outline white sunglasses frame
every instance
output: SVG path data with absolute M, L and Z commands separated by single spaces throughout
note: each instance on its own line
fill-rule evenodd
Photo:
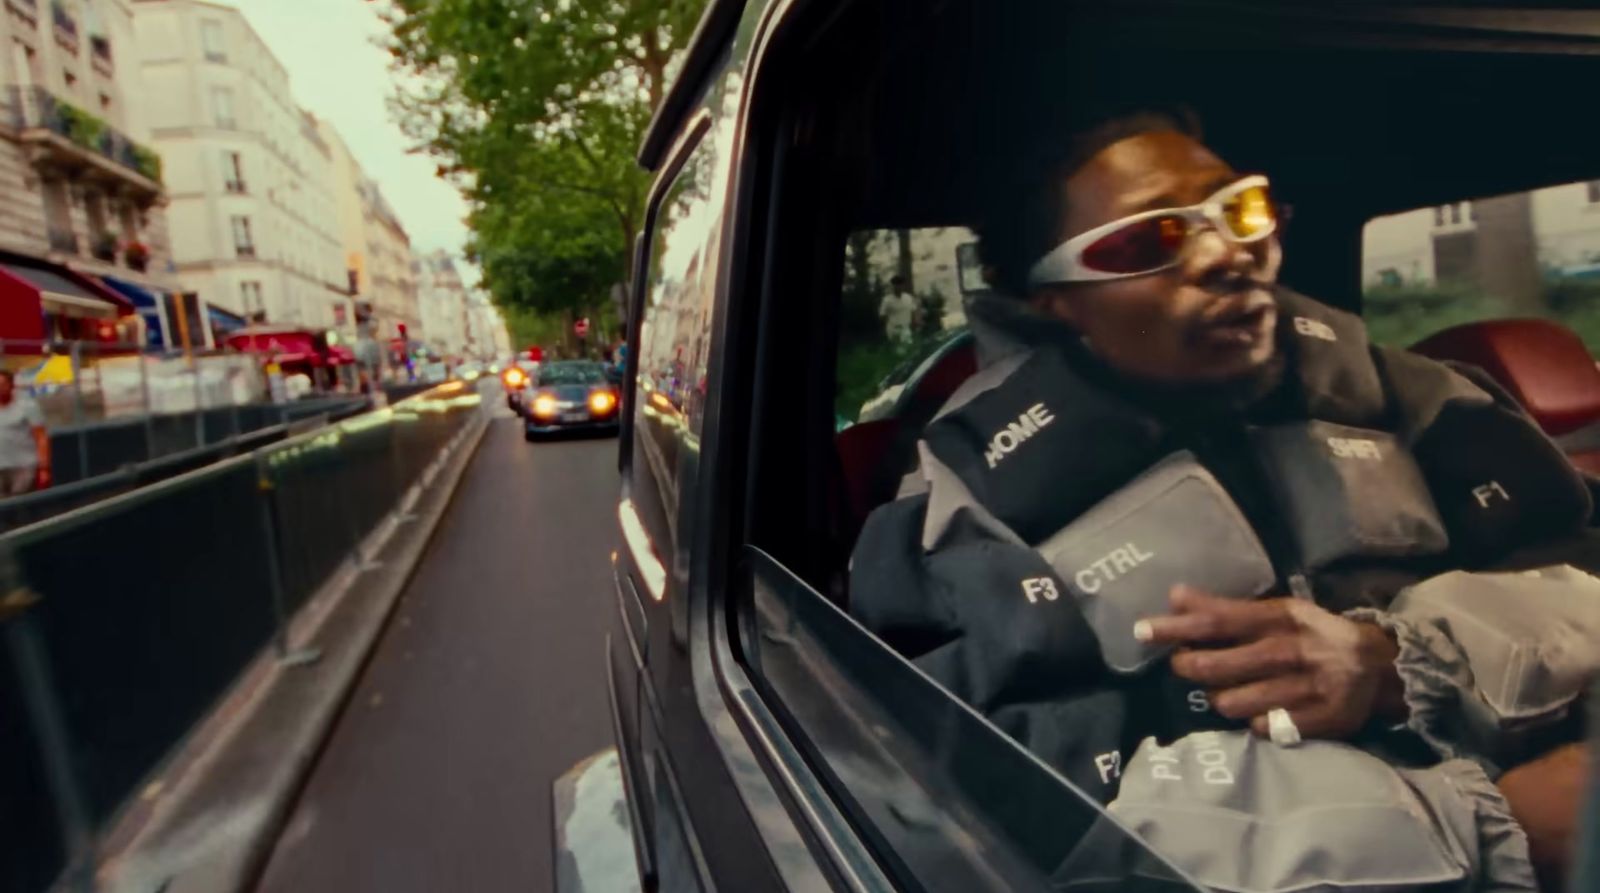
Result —
M 1228 199 L 1247 189 L 1262 187 L 1271 188 L 1267 177 L 1251 174 L 1221 188 L 1201 203 L 1186 207 L 1156 209 L 1127 216 L 1093 228 L 1068 239 L 1037 261 L 1029 271 L 1029 286 L 1124 279 L 1153 274 L 1175 267 L 1182 261 L 1183 249 L 1179 251 L 1171 262 L 1151 269 L 1127 273 L 1112 273 L 1091 269 L 1081 262 L 1081 253 L 1089 246 L 1110 233 L 1153 217 L 1178 215 L 1196 224 L 1207 225 L 1224 239 L 1235 244 L 1252 244 L 1272 236 L 1278 229 L 1277 217 L 1259 234 L 1246 238 L 1239 238 L 1230 231 L 1223 216 L 1223 207 Z M 1200 230 L 1192 228 L 1189 239 Z

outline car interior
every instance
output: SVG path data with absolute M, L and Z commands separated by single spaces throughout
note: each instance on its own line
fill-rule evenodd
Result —
M 1012 7 L 950 0 L 912 17 L 896 2 L 852 5 L 812 50 L 835 60 L 800 83 L 786 84 L 794 143 L 785 147 L 782 204 L 773 285 L 791 295 L 767 324 L 814 332 L 810 345 L 837 344 L 842 248 L 846 234 L 866 228 L 980 226 L 985 193 L 1091 89 L 1158 106 L 1182 105 L 1196 112 L 1209 145 L 1241 171 L 1269 173 L 1279 201 L 1290 208 L 1281 282 L 1327 303 L 1360 313 L 1362 227 L 1383 214 L 1600 177 L 1590 146 L 1597 124 L 1571 112 L 1566 88 L 1596 73 L 1600 30 L 1514 29 L 1515 22 L 1487 11 L 1446 25 L 1386 9 L 1329 10 L 1288 3 L 1025 4 Z M 907 383 L 915 411 L 846 428 L 835 436 L 823 417 L 827 392 L 786 396 L 784 406 L 809 408 L 763 425 L 784 444 L 765 465 L 818 465 L 787 481 L 828 479 L 831 487 L 777 501 L 816 504 L 780 523 L 806 525 L 808 535 L 755 537 L 820 588 L 842 599 L 839 576 L 855 534 L 871 509 L 889 499 L 914 460 L 914 434 L 977 365 L 969 351 L 950 353 L 932 373 Z M 1600 370 L 1580 340 L 1551 322 L 1494 320 L 1430 338 L 1415 348 L 1428 356 L 1483 366 L 1591 473 L 1596 470 L 1596 427 L 1600 425 Z M 812 348 L 790 362 L 807 370 L 790 383 L 832 381 L 832 351 Z M 790 339 L 764 345 L 769 361 L 804 349 Z M 784 543 L 831 543 L 824 554 L 784 554 Z
M 725 406 L 751 406 L 746 447 L 717 473 L 746 482 L 730 521 L 755 557 L 754 611 L 741 615 L 747 660 L 800 743 L 870 834 L 883 833 L 911 866 L 914 822 L 880 821 L 863 790 L 923 783 L 904 769 L 926 756 L 882 734 L 843 744 L 855 725 L 879 720 L 942 752 L 980 746 L 972 715 L 921 700 L 903 667 L 867 648 L 837 608 L 848 608 L 848 562 L 855 539 L 870 511 L 890 500 L 913 463 L 920 428 L 978 366 L 970 339 L 919 367 L 893 402 L 896 412 L 842 427 L 836 425 L 848 239 L 859 232 L 981 226 L 987 195 L 1077 104 L 1097 101 L 1188 107 L 1199 117 L 1207 144 L 1242 172 L 1267 173 L 1286 214 L 1282 283 L 1336 307 L 1363 311 L 1363 229 L 1376 217 L 1600 177 L 1592 145 L 1600 124 L 1576 111 L 1571 89 L 1600 75 L 1600 18 L 1582 13 L 1530 19 L 1483 3 L 1441 14 L 1424 4 L 1326 4 L 1265 0 L 1159 0 L 999 4 L 968 0 L 873 0 L 804 11 L 803 39 L 769 46 L 754 84 L 748 176 L 774 184 L 751 198 L 764 225 L 750 281 L 732 283 L 732 294 L 761 294 L 761 303 L 729 302 L 729 331 L 757 334 L 729 340 L 723 360 Z M 1579 336 L 1548 320 L 1494 318 L 1431 334 L 1413 348 L 1423 355 L 1480 366 L 1512 394 L 1581 467 L 1593 473 L 1600 453 L 1600 368 Z M 960 792 L 1048 863 L 1047 847 L 1008 800 L 1043 783 L 1026 756 L 989 754 L 980 777 L 960 779 Z M 901 749 L 864 776 L 852 776 L 851 761 L 827 756 L 832 749 Z M 844 676 L 891 689 L 870 702 L 855 697 Z M 924 855 L 932 867 L 953 859 L 947 846 Z M 807 641 L 838 663 L 831 669 L 800 646 Z

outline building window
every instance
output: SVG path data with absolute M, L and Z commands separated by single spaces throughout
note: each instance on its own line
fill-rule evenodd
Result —
M 242 169 L 242 159 L 240 153 L 232 151 L 224 151 L 223 156 L 226 191 L 231 193 L 244 194 L 246 190 Z
M 1461 221 L 1461 208 L 1459 204 L 1453 204 L 1449 206 L 1450 223 L 1455 224 L 1459 224 Z
M 205 56 L 208 61 L 221 63 L 228 61 L 224 46 L 222 23 L 216 20 L 203 20 L 201 26 L 202 44 Z
M 64 82 L 67 88 L 70 90 L 76 87 L 78 80 L 77 76 L 71 70 L 64 70 Z
M 1600 203 L 1600 179 L 1586 182 L 1587 201 L 1592 204 Z
M 240 283 L 242 310 L 246 316 L 260 312 L 264 312 L 261 283 L 257 281 L 244 281 Z
M 229 87 L 213 87 L 212 93 L 215 121 L 217 127 L 228 129 L 232 129 L 237 125 L 234 113 L 233 92 Z
M 109 112 L 111 108 L 113 100 L 109 94 L 103 92 L 99 94 L 99 99 L 100 107 L 103 112 Z
M 1441 227 L 1445 225 L 1445 215 L 1446 211 L 1444 206 L 1438 206 L 1434 208 L 1434 223 L 1436 227 Z
M 253 258 L 257 255 L 251 233 L 250 221 L 248 216 L 232 216 L 231 221 L 233 237 L 237 256 L 241 258 Z

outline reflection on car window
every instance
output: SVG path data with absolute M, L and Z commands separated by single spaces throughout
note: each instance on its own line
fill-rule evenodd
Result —
M 931 228 L 859 231 L 848 237 L 845 248 L 835 412 L 841 426 L 887 413 L 915 369 L 966 323 L 961 299 L 970 273 L 975 236 L 965 227 L 935 227 Z
M 652 214 L 644 279 L 645 292 L 640 325 L 632 449 L 630 493 L 662 557 L 670 555 L 676 570 L 683 557 L 678 547 L 679 492 L 693 488 L 697 472 L 711 342 L 710 323 L 719 258 L 719 232 L 726 202 L 726 171 L 732 155 L 733 109 L 740 86 L 735 76 L 711 102 L 724 110 L 709 131 L 702 135 L 660 197 Z M 673 601 L 674 610 L 681 610 L 682 600 Z
M 1364 228 L 1362 263 L 1364 313 L 1374 342 L 1406 347 L 1450 326 L 1485 319 L 1509 317 L 1547 317 L 1578 332 L 1592 352 L 1600 353 L 1600 191 L 1593 182 L 1577 182 L 1529 191 L 1434 206 L 1373 219 Z

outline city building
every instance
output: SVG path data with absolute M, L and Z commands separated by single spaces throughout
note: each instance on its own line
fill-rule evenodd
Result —
M 134 304 L 156 305 L 169 285 L 170 247 L 162 160 L 151 144 L 143 103 L 148 97 L 136 60 L 133 6 L 126 0 L 0 0 L 0 36 L 9 48 L 0 63 L 6 110 L 0 118 L 0 289 L 9 307 L 0 324 L 0 337 L 123 340 L 141 337 Z
M 419 338 L 423 323 L 418 294 L 420 269 L 411 249 L 410 238 L 376 182 L 369 177 L 330 122 L 321 121 L 321 132 L 332 153 L 337 227 L 349 288 L 356 297 L 367 336 L 388 341 L 398 337 L 400 324 L 406 325 L 410 337 Z
M 364 178 L 358 189 L 362 204 L 365 242 L 364 269 L 370 288 L 362 293 L 370 296 L 375 316 L 380 321 L 379 333 L 386 338 L 398 337 L 398 325 L 404 324 L 413 337 L 418 337 L 421 327 L 417 281 L 418 270 L 408 235 L 375 181 Z
M 433 350 L 447 357 L 459 357 L 467 354 L 469 304 L 467 290 L 451 254 L 444 250 L 438 250 L 419 259 L 421 269 L 418 283 L 422 338 Z
M 1537 306 L 1545 277 L 1567 275 L 1593 275 L 1600 270 L 1600 181 L 1569 183 L 1526 192 L 1447 204 L 1376 218 L 1366 225 L 1363 241 L 1363 285 L 1419 285 L 1440 282 L 1468 282 L 1517 306 Z
M 511 352 L 510 338 L 500 313 L 482 292 L 468 292 L 466 318 L 466 344 L 463 354 L 470 358 L 487 362 L 499 361 L 509 356 Z
M 144 84 L 143 114 L 167 172 L 171 238 L 176 275 L 186 289 L 196 292 L 227 327 L 250 320 L 326 329 L 353 326 L 354 312 L 337 218 L 335 150 L 323 136 L 324 128 L 294 102 L 287 72 L 237 9 L 201 0 L 134 0 L 134 41 Z

